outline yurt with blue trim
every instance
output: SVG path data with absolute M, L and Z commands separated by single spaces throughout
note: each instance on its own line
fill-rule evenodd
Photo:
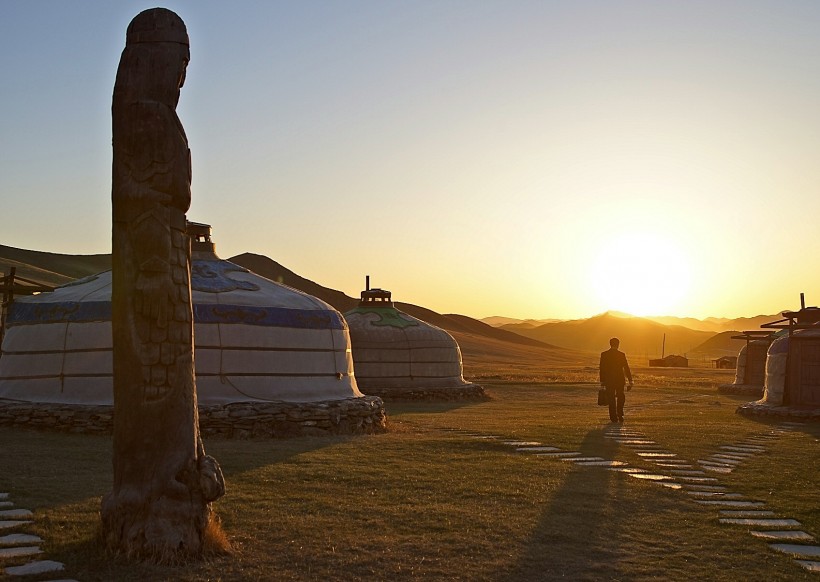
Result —
M 216 256 L 208 225 L 194 225 L 191 283 L 195 325 L 195 363 L 199 406 L 254 401 L 313 402 L 362 398 L 354 376 L 349 333 L 345 319 L 330 305 L 310 295 L 262 277 Z M 16 299 L 8 310 L 0 360 L 0 399 L 27 402 L 106 405 L 112 403 L 111 271 L 107 271 L 60 287 L 51 292 Z

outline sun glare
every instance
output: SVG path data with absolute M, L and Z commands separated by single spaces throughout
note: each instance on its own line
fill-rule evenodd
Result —
M 616 235 L 602 244 L 590 277 L 597 298 L 609 310 L 621 311 L 638 316 L 673 314 L 689 291 L 691 271 L 687 254 L 672 241 L 660 234 L 644 232 Z

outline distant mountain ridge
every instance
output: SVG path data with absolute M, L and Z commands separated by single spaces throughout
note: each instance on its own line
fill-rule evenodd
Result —
M 780 319 L 779 315 L 732 319 L 712 318 L 705 320 L 672 317 L 638 318 L 611 311 L 588 319 L 570 320 L 521 320 L 496 316 L 480 321 L 463 315 L 438 313 L 420 306 L 396 301 L 396 306 L 407 313 L 458 335 L 460 343 L 470 346 L 476 353 L 490 350 L 498 353 L 500 343 L 488 344 L 481 338 L 545 351 L 545 358 L 551 361 L 575 357 L 578 352 L 595 353 L 607 349 L 609 338 L 615 336 L 621 338 L 623 350 L 630 354 L 657 357 L 663 349 L 666 354 L 701 354 L 709 357 L 737 353 L 743 340 L 732 340 L 731 335 L 738 331 L 759 329 L 760 324 Z M 70 255 L 26 250 L 0 245 L 0 268 L 5 272 L 13 265 L 20 276 L 51 286 L 64 285 L 72 280 L 110 269 L 111 255 Z M 266 256 L 252 253 L 243 253 L 228 259 L 260 275 L 320 298 L 343 313 L 358 305 L 358 300 L 341 292 L 318 284 L 295 273 Z M 502 324 L 497 326 L 489 325 L 487 320 Z
M 730 331 L 736 332 L 759 329 L 762 324 L 782 319 L 781 312 L 771 315 L 759 315 L 751 317 L 729 318 L 722 318 L 710 317 L 702 320 L 688 317 L 664 316 L 649 316 L 641 318 L 669 326 L 682 326 L 697 331 L 707 331 L 715 333 Z M 533 328 L 546 323 L 553 323 L 572 320 L 548 319 L 544 320 L 520 319 L 498 316 L 492 316 L 479 320 L 490 325 L 507 329 L 514 329 L 506 326 L 521 326 L 517 329 Z M 605 312 L 613 317 L 626 318 L 631 318 L 636 316 L 614 311 Z
M 730 339 L 737 331 L 728 331 L 717 334 L 710 331 L 695 330 L 679 325 L 665 325 L 647 318 L 629 317 L 608 312 L 591 318 L 550 323 L 532 328 L 528 323 L 504 325 L 500 328 L 548 343 L 580 351 L 602 351 L 608 348 L 608 342 L 611 337 L 618 337 L 621 341 L 621 350 L 631 355 L 639 355 L 651 358 L 672 354 L 700 356 L 707 358 L 736 354 L 745 342 Z M 755 318 L 742 318 L 743 324 Z M 760 328 L 744 327 L 743 330 Z M 774 321 L 771 317 L 763 321 Z

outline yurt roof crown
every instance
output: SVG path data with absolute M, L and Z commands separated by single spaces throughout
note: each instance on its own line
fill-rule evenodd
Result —
M 820 324 L 820 307 L 814 306 L 805 307 L 805 293 L 800 293 L 801 310 L 797 311 L 785 311 L 781 313 L 784 319 L 760 325 L 764 328 L 788 329 L 790 334 L 793 331 L 799 329 L 813 328 Z
M 387 307 L 391 308 L 395 306 L 392 301 L 392 295 L 390 291 L 377 288 L 370 289 L 370 276 L 366 275 L 366 289 L 361 292 L 360 298 L 359 307 Z

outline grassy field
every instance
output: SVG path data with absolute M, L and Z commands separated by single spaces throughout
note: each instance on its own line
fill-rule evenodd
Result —
M 0 491 L 8 491 L 17 506 L 35 510 L 34 531 L 45 539 L 46 558 L 66 563 L 65 576 L 82 580 L 432 580 L 818 580 L 786 556 L 773 551 L 741 527 L 719 525 L 717 509 L 697 505 L 683 493 L 600 468 L 583 468 L 558 460 L 521 454 L 495 441 L 474 439 L 445 429 L 460 429 L 553 445 L 651 469 L 635 452 L 603 437 L 608 420 L 606 410 L 594 405 L 596 387 L 557 378 L 487 385 L 490 401 L 467 404 L 405 403 L 388 405 L 390 431 L 384 435 L 350 438 L 306 438 L 278 441 L 206 441 L 206 449 L 223 464 L 229 493 L 215 505 L 234 548 L 233 554 L 173 568 L 127 562 L 101 551 L 96 537 L 100 496 L 111 488 L 110 438 L 0 429 Z M 702 373 L 692 373 L 688 382 L 649 375 L 627 396 L 627 425 L 687 459 L 705 458 L 719 447 L 771 429 L 771 425 L 734 414 L 743 397 L 719 395 Z M 817 423 L 782 436 L 764 452 L 719 479 L 732 490 L 766 502 L 777 514 L 800 519 L 808 532 L 820 537 L 818 427 Z

